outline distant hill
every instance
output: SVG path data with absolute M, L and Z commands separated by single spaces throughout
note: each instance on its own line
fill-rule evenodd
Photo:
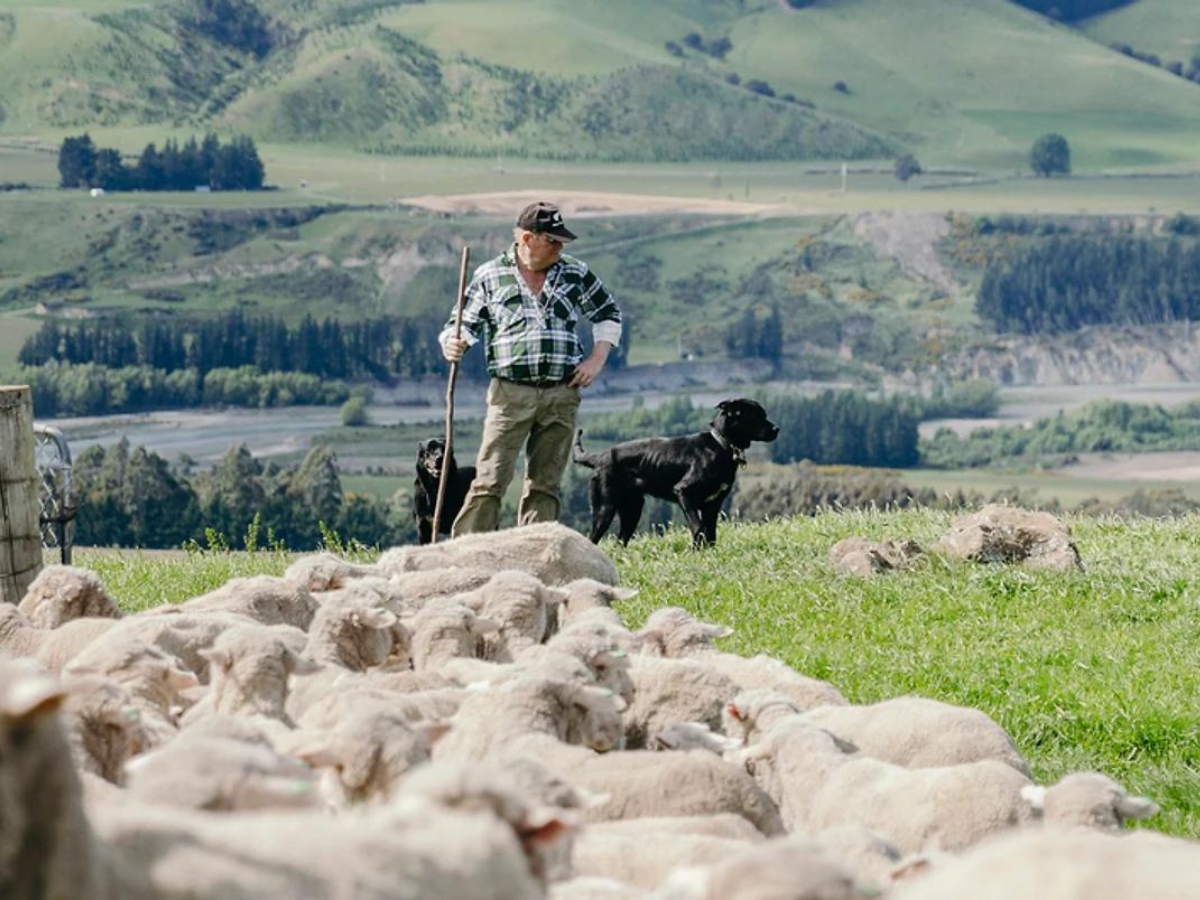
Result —
M 889 158 L 903 151 L 917 152 L 922 162 L 1023 170 L 1031 141 L 1044 131 L 1059 131 L 1072 141 L 1076 169 L 1191 164 L 1200 130 L 1200 86 L 1114 51 L 1099 39 L 1145 10 L 1159 10 L 1144 33 L 1163 33 L 1186 0 L 1142 0 L 1082 22 L 1084 34 L 1006 0 L 823 0 L 798 10 L 779 0 L 487 0 L 169 0 L 149 5 L 122 0 L 22 0 L 0 14 L 0 134 L 54 137 L 90 128 L 138 150 L 149 125 L 162 129 L 244 131 L 265 142 L 313 142 L 382 152 L 526 156 L 571 160 L 810 159 Z M 1111 0 L 1076 0 L 1056 7 L 1066 16 L 1112 4 Z

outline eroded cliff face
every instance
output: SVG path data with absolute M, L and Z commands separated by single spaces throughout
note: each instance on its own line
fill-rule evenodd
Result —
M 910 369 L 899 376 L 902 382 L 912 385 L 982 378 L 1003 386 L 1047 386 L 1093 384 L 1144 384 L 1200 381 L 1200 327 L 1192 322 L 1151 328 L 1098 328 L 1044 338 L 1002 336 L 973 342 L 959 350 L 944 354 L 937 362 L 923 369 Z

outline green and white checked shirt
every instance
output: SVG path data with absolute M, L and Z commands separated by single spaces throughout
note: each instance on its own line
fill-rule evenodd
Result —
M 535 298 L 517 270 L 515 243 L 507 252 L 477 268 L 467 289 L 462 321 L 462 336 L 472 345 L 483 339 L 487 354 L 487 371 L 493 376 L 521 382 L 556 382 L 564 380 L 582 358 L 582 348 L 575 331 L 580 313 L 593 324 L 593 339 L 617 345 L 621 336 L 621 313 L 612 295 L 582 261 L 564 253 L 548 271 L 543 289 Z M 438 338 L 443 343 L 454 334 L 454 315 Z

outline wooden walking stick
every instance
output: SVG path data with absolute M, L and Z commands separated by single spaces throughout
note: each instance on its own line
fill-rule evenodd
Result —
M 444 455 L 439 475 L 438 488 L 433 520 L 431 543 L 437 543 L 439 535 L 447 483 L 446 473 L 452 452 L 453 434 L 454 393 L 459 364 L 453 361 L 450 365 L 446 398 L 445 441 Z M 464 246 L 462 252 L 457 297 L 454 336 L 455 340 L 460 339 L 462 319 L 469 261 L 469 247 Z

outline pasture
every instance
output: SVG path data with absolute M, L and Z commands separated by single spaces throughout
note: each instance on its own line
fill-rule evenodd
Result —
M 862 580 L 835 576 L 827 562 L 828 547 L 846 535 L 915 539 L 927 547 L 946 529 L 950 516 L 930 511 L 883 514 L 837 514 L 722 527 L 716 549 L 692 553 L 685 532 L 675 528 L 661 537 L 638 537 L 625 549 L 608 540 L 603 546 L 616 560 L 622 583 L 641 590 L 622 610 L 634 626 L 658 606 L 677 605 L 735 630 L 723 648 L 743 654 L 771 653 L 807 674 L 829 680 L 858 704 L 911 692 L 984 709 L 1007 729 L 1044 783 L 1080 767 L 1100 770 L 1160 803 L 1164 811 L 1147 825 L 1174 834 L 1200 838 L 1200 722 L 1194 710 L 1200 681 L 1194 661 L 1200 652 L 1200 615 L 1193 589 L 1200 520 L 1069 520 L 1086 568 L 1075 574 L 1046 574 L 999 566 L 981 566 L 928 557 L 909 572 Z M 154 554 L 89 550 L 79 562 L 96 570 L 127 610 L 193 597 L 237 575 L 283 572 L 291 558 L 283 553 Z

